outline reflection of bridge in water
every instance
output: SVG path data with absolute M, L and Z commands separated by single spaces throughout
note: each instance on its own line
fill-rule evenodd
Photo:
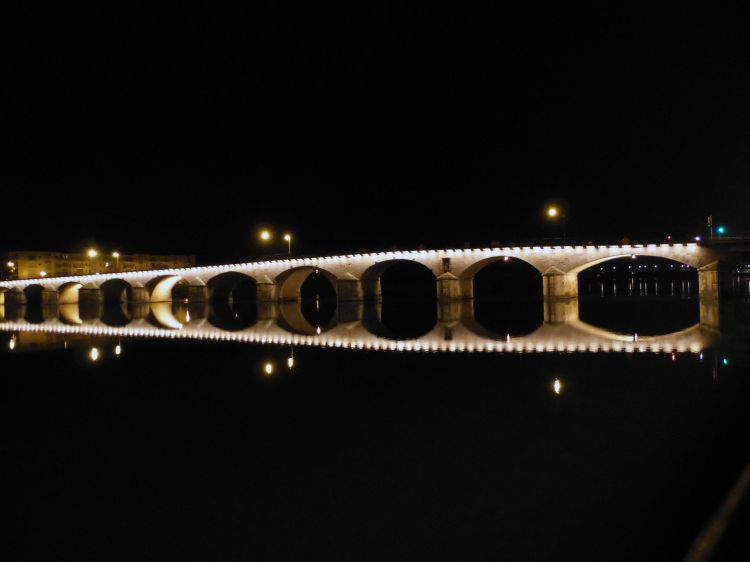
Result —
M 716 341 L 718 334 L 714 325 L 697 324 L 669 334 L 646 336 L 609 331 L 581 321 L 578 314 L 578 299 L 570 299 L 565 301 L 544 303 L 544 322 L 534 331 L 525 335 L 498 334 L 481 325 L 474 317 L 472 304 L 459 302 L 438 304 L 438 321 L 428 332 L 416 337 L 399 339 L 381 321 L 379 304 L 367 306 L 360 303 L 339 303 L 335 316 L 328 324 L 319 326 L 309 323 L 298 302 L 258 304 L 258 321 L 254 325 L 234 330 L 221 329 L 211 317 L 210 307 L 183 304 L 159 303 L 119 307 L 123 322 L 106 323 L 101 314 L 102 309 L 84 319 L 78 305 L 62 305 L 44 309 L 43 321 L 35 323 L 24 318 L 25 308 L 10 311 L 0 306 L 0 331 L 22 334 L 31 332 L 51 334 L 125 338 L 159 338 L 214 341 L 369 350 L 438 352 L 515 352 L 530 353 L 553 352 L 686 352 L 697 353 L 709 347 Z M 702 316 L 718 317 L 718 312 L 702 311 Z

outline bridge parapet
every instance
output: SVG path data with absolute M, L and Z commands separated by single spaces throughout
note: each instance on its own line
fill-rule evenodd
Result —
M 171 289 L 179 283 L 195 288 L 188 291 L 196 298 L 208 298 L 210 292 L 196 287 L 209 286 L 218 276 L 228 273 L 240 273 L 256 282 L 259 300 L 293 300 L 299 298 L 299 289 L 308 276 L 318 271 L 329 278 L 343 300 L 378 299 L 380 295 L 380 276 L 393 263 L 407 261 L 419 264 L 432 272 L 438 285 L 438 294 L 442 300 L 473 298 L 473 277 L 487 265 L 503 259 L 517 259 L 530 264 L 544 276 L 545 295 L 549 298 L 568 298 L 577 295 L 577 275 L 583 270 L 609 260 L 631 256 L 644 256 L 666 258 L 701 270 L 725 258 L 732 249 L 692 244 L 646 244 L 636 245 L 545 246 L 402 251 L 284 259 L 233 264 L 135 272 L 125 272 L 68 277 L 17 280 L 0 282 L 0 289 L 23 289 L 36 284 L 51 286 L 60 292 L 61 300 L 72 302 L 80 297 L 80 289 L 92 290 L 111 280 L 120 279 L 136 290 L 130 291 L 131 298 L 146 299 L 142 287 L 147 289 L 149 300 L 166 301 L 171 298 Z M 715 286 L 707 273 L 703 287 L 708 288 Z

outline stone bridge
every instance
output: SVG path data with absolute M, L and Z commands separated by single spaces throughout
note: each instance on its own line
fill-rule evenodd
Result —
M 189 268 L 19 280 L 0 282 L 0 304 L 26 303 L 28 289 L 42 287 L 42 303 L 81 304 L 109 301 L 139 303 L 172 301 L 172 289 L 179 285 L 187 287 L 188 300 L 196 302 L 208 300 L 216 296 L 216 291 L 229 276 L 243 275 L 255 283 L 258 302 L 295 301 L 300 299 L 302 283 L 314 272 L 322 274 L 332 283 L 340 302 L 371 300 L 377 301 L 382 297 L 380 277 L 392 265 L 399 262 L 413 262 L 432 272 L 436 282 L 438 301 L 445 302 L 473 298 L 473 278 L 483 268 L 499 260 L 521 260 L 536 268 L 542 276 L 545 299 L 575 298 L 578 293 L 578 274 L 582 271 L 615 258 L 643 256 L 663 258 L 698 269 L 700 295 L 702 299 L 718 298 L 720 290 L 719 279 L 722 264 L 740 263 L 748 247 L 723 247 L 694 244 L 648 244 L 643 245 L 536 246 L 470 249 L 401 251 L 276 260 Z

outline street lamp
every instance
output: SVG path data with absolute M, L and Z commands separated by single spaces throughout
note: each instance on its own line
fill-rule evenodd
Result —
M 112 257 L 114 257 L 116 261 L 116 271 L 119 271 L 119 262 L 120 254 L 118 251 L 114 251 L 113 253 L 112 251 Z
M 562 235 L 563 243 L 565 242 L 565 216 L 562 209 L 555 205 L 549 205 L 545 210 L 545 214 L 548 219 L 552 221 L 561 220 L 562 224 L 563 231 Z
M 291 242 L 292 238 L 290 234 L 286 233 L 285 235 L 284 233 L 283 239 L 287 242 L 288 246 L 288 255 L 291 256 Z
M 92 248 L 87 251 L 87 255 L 90 259 L 89 264 L 89 273 L 96 273 L 93 271 L 93 265 L 91 260 L 93 260 L 98 254 L 96 250 Z
M 263 229 L 262 231 L 261 229 L 259 236 L 262 241 L 266 242 L 270 240 L 271 238 L 271 233 L 268 229 Z

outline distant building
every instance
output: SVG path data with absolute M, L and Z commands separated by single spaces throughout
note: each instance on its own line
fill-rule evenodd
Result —
M 189 267 L 195 265 L 195 256 L 176 255 L 122 254 L 107 254 L 99 252 L 93 258 L 84 253 L 71 253 L 40 251 L 14 251 L 5 253 L 2 258 L 1 277 L 5 279 L 26 279 L 31 278 L 73 276 L 97 273 L 128 272 L 132 271 Z

